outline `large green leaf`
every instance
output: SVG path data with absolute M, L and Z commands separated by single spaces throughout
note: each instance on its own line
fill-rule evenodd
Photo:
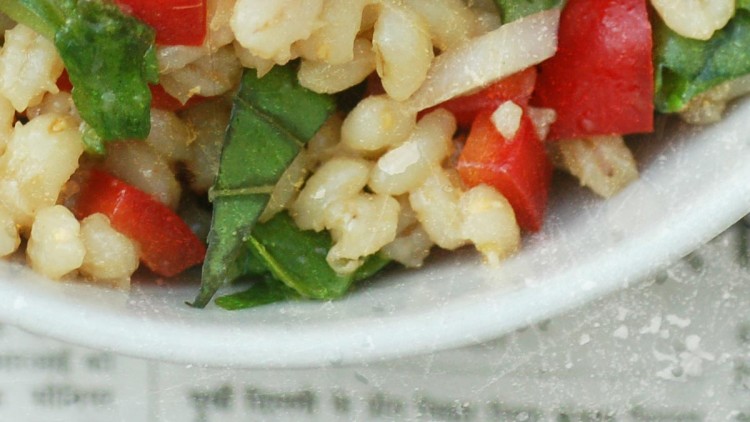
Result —
M 654 40 L 655 104 L 658 111 L 667 113 L 681 111 L 693 97 L 721 83 L 750 73 L 750 20 L 749 1 L 738 2 L 739 7 L 735 15 L 724 28 L 714 34 L 711 39 L 704 41 L 686 38 L 677 34 L 666 26 L 656 15 L 653 20 Z
M 352 274 L 345 275 L 337 274 L 327 263 L 326 256 L 332 245 L 331 237 L 326 231 L 316 232 L 309 230 L 300 230 L 287 212 L 282 212 L 267 222 L 256 225 L 245 247 L 249 253 L 243 266 L 248 274 L 257 280 L 245 291 L 216 299 L 217 305 L 229 309 L 241 309 L 296 298 L 331 299 L 339 298 L 347 292 L 353 282 L 368 278 L 385 267 L 391 261 L 376 254 L 368 257 L 362 267 Z
M 148 84 L 158 82 L 158 69 L 154 45 L 155 33 L 153 29 L 135 18 L 125 14 L 110 0 L 2 0 L 0 4 L 0 10 L 15 20 L 28 26 L 53 41 L 66 68 L 73 86 L 73 99 L 82 118 L 95 133 L 87 132 L 85 137 L 88 149 L 104 153 L 103 141 L 123 139 L 144 139 L 150 131 L 150 113 L 151 95 Z
M 201 289 L 192 306 L 204 307 L 220 287 L 231 281 L 227 268 L 241 256 L 243 246 L 249 239 L 258 217 L 266 205 L 274 186 L 301 148 L 315 133 L 334 110 L 335 104 L 332 97 L 315 93 L 300 86 L 297 81 L 295 68 L 288 66 L 276 67 L 261 79 L 250 69 L 244 73 L 240 89 L 235 98 L 232 116 L 221 157 L 219 173 L 210 195 L 213 202 L 213 214 L 207 254 L 203 267 Z

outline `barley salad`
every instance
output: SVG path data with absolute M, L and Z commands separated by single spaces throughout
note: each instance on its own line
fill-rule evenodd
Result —
M 238 281 L 250 283 L 246 291 L 217 298 L 218 305 L 233 310 L 294 298 L 335 299 L 345 294 L 354 283 L 393 265 L 420 267 L 433 248 L 452 249 L 473 245 L 489 265 L 498 265 L 520 247 L 522 234 L 541 229 L 554 165 L 603 197 L 613 196 L 638 176 L 637 165 L 622 136 L 653 131 L 653 112 L 676 113 L 691 123 L 704 124 L 719 120 L 727 102 L 747 91 L 750 55 L 750 2 L 743 0 L 692 1 L 662 0 L 353 0 L 174 0 L 155 3 L 142 0 L 11 0 L 0 3 L 0 24 L 4 30 L 0 62 L 0 254 L 22 256 L 34 270 L 52 279 L 81 279 L 126 289 L 140 264 L 160 277 L 172 277 L 192 267 L 202 266 L 202 284 L 193 306 L 204 307 L 222 287 Z

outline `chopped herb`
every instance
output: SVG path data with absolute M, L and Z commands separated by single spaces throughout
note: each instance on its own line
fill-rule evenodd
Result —
M 245 246 L 249 252 L 249 258 L 243 266 L 251 276 L 262 277 L 247 290 L 240 293 L 222 297 L 216 300 L 217 305 L 229 309 L 239 309 L 295 298 L 334 299 L 342 297 L 349 289 L 353 282 L 368 278 L 386 266 L 391 261 L 376 254 L 369 257 L 357 272 L 347 275 L 337 274 L 327 263 L 326 256 L 332 245 L 332 241 L 328 232 L 316 232 L 309 230 L 300 230 L 287 212 L 282 212 L 267 222 L 257 224 Z
M 511 22 L 530 15 L 562 5 L 562 0 L 494 0 L 500 12 L 502 20 L 505 23 Z
M 104 140 L 101 138 L 93 128 L 84 122 L 80 129 L 81 131 L 81 138 L 84 145 L 85 150 L 90 154 L 97 155 L 102 155 L 106 154 L 106 148 Z
M 75 104 L 81 117 L 96 133 L 88 136 L 87 148 L 91 151 L 102 152 L 103 146 L 102 142 L 120 139 L 144 139 L 150 131 L 150 111 L 151 95 L 147 84 L 158 82 L 158 69 L 154 44 L 155 34 L 154 30 L 135 18 L 125 14 L 110 0 L 2 0 L 0 4 L 0 10 L 18 22 L 24 24 L 54 42 L 74 87 L 72 93 Z
M 734 16 L 725 27 L 715 33 L 710 40 L 704 41 L 682 37 L 670 29 L 656 15 L 653 19 L 654 41 L 655 103 L 657 110 L 664 113 L 681 111 L 693 97 L 721 83 L 750 73 L 750 1 L 738 2 L 739 7 Z
M 276 67 L 262 78 L 258 78 L 255 71 L 246 70 L 243 76 L 240 89 L 235 98 L 233 112 L 221 157 L 218 177 L 212 189 L 213 215 L 207 255 L 203 267 L 201 289 L 192 306 L 204 307 L 220 287 L 232 281 L 226 267 L 241 256 L 243 246 L 248 240 L 258 217 L 268 202 L 272 189 L 301 148 L 317 131 L 335 109 L 335 103 L 332 97 L 315 93 L 300 86 L 297 81 L 295 67 Z
M 256 281 L 246 290 L 236 293 L 219 297 L 214 301 L 218 306 L 227 310 L 237 310 L 250 308 L 278 302 L 291 300 L 299 298 L 299 295 L 292 289 L 281 283 L 269 276 L 267 276 Z
M 339 275 L 327 264 L 326 257 L 332 242 L 327 231 L 317 232 L 309 230 L 301 231 L 287 213 L 281 213 L 265 223 L 256 225 L 249 240 L 248 245 L 256 259 L 260 260 L 275 278 L 305 297 L 317 299 L 332 299 L 342 296 L 348 289 L 352 281 L 352 276 Z

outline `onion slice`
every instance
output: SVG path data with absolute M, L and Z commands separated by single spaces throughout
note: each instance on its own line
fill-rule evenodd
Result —
M 470 40 L 464 44 L 446 52 L 435 58 L 424 83 L 405 103 L 409 107 L 418 111 L 434 106 L 454 97 L 461 95 L 490 84 L 495 81 L 539 63 L 553 55 L 557 47 L 557 36 L 560 14 L 559 8 L 554 8 L 506 24 L 495 30 Z

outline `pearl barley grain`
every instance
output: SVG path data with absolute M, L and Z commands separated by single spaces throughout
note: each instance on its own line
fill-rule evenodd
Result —
M 6 256 L 16 251 L 20 244 L 20 238 L 18 228 L 11 215 L 4 207 L 0 206 L 0 256 Z
M 52 279 L 58 279 L 81 266 L 85 253 L 85 248 L 80 235 L 80 224 L 69 210 L 60 204 L 39 210 L 33 223 L 26 251 L 27 258 L 33 270 Z
M 375 151 L 399 144 L 407 138 L 413 130 L 416 124 L 416 113 L 407 110 L 399 103 L 384 95 L 368 97 L 359 102 L 356 106 L 344 120 L 341 130 L 341 141 L 343 145 L 354 150 L 369 151 Z
M 83 151 L 80 132 L 74 119 L 53 113 L 34 118 L 24 125 L 17 123 L 7 146 L 6 151 L 0 158 L 0 201 L 12 215 L 15 222 L 24 229 L 30 227 L 35 213 L 39 210 L 55 204 L 63 186 L 78 167 L 78 160 Z
M 128 288 L 130 284 L 130 277 L 139 265 L 138 251 L 135 243 L 124 235 L 112 228 L 109 220 L 105 215 L 97 213 L 85 218 L 81 223 L 81 235 L 86 251 L 80 270 L 83 275 L 98 282 L 110 284 L 120 288 Z

